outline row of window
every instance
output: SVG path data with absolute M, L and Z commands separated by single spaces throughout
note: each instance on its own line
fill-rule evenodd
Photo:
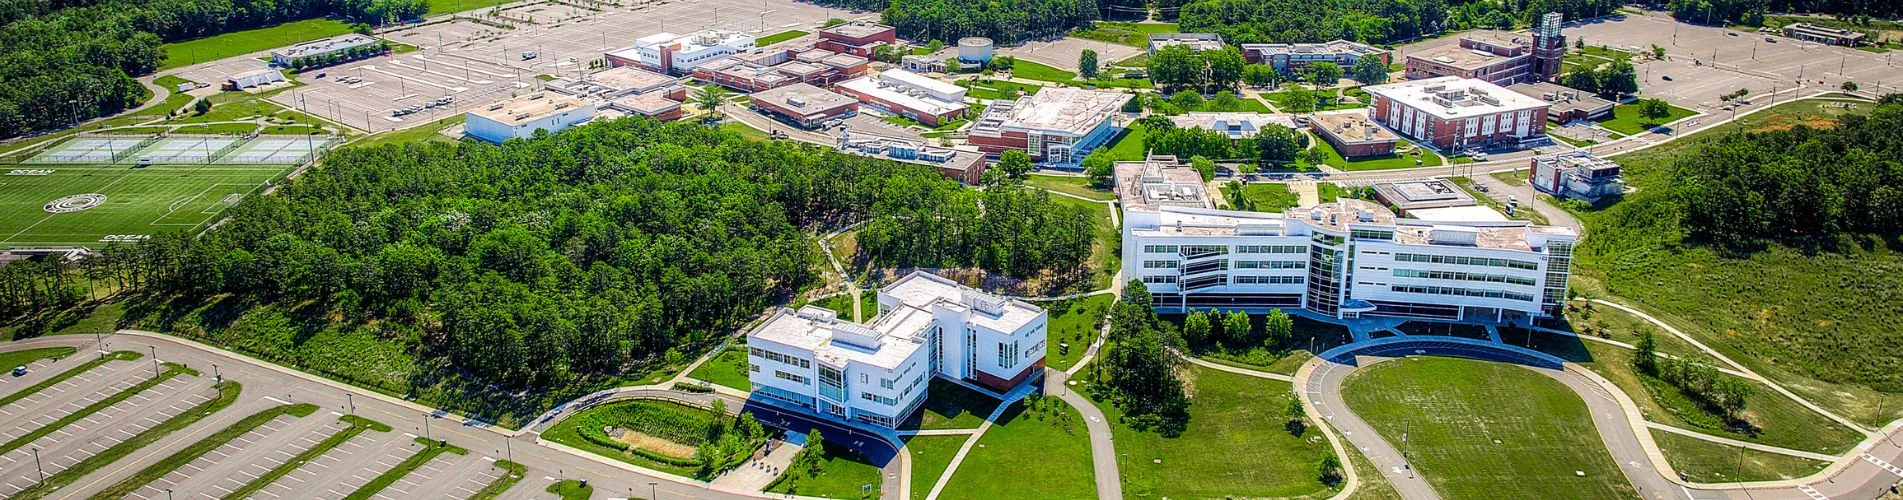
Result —
M 1304 283 L 1305 276 L 1234 276 L 1231 281 L 1236 284 L 1300 284 Z
M 811 369 L 810 360 L 786 355 L 779 353 L 762 349 L 757 347 L 750 347 L 750 351 L 753 356 L 759 357 L 785 364 L 798 366 L 804 369 Z
M 1392 240 L 1395 232 L 1384 230 L 1351 229 L 1351 237 L 1358 239 Z
M 1177 245 L 1143 245 L 1143 253 L 1177 253 L 1178 249 Z
M 1011 368 L 1015 366 L 1020 358 L 1017 341 L 1013 341 L 1009 343 L 999 343 L 998 364 L 998 368 Z
M 804 385 L 810 385 L 810 380 L 803 376 L 776 370 L 775 373 L 776 378 L 790 381 Z
M 1234 266 L 1238 269 L 1306 269 L 1306 261 L 1236 261 Z
M 896 406 L 897 400 L 893 398 L 877 395 L 867 392 L 862 392 L 862 399 L 877 402 L 889 406 Z
M 1229 247 L 1225 245 L 1182 245 L 1180 248 L 1180 253 L 1187 254 L 1227 254 L 1229 251 Z
M 1396 261 L 1407 262 L 1484 266 L 1531 270 L 1539 269 L 1536 262 L 1493 258 L 1458 256 L 1427 255 L 1404 253 L 1396 253 L 1394 257 Z
M 1503 283 L 1530 286 L 1537 284 L 1533 278 L 1492 274 L 1474 273 L 1452 271 L 1429 271 L 1406 269 L 1394 269 L 1393 276 L 1401 277 L 1468 281 Z
M 1307 247 L 1300 245 L 1238 245 L 1236 253 L 1273 254 L 1300 253 L 1306 253 Z
M 1473 289 L 1457 287 L 1397 285 L 1391 285 L 1391 291 L 1395 292 L 1459 296 L 1493 298 L 1502 298 L 1506 299 L 1531 302 L 1535 298 L 1530 294 L 1519 293 L 1496 290 Z
M 1174 260 L 1156 260 L 1152 261 L 1143 261 L 1143 268 L 1148 269 L 1174 269 L 1178 267 L 1179 262 Z
M 1142 281 L 1147 284 L 1173 284 L 1177 282 L 1177 276 L 1143 276 Z

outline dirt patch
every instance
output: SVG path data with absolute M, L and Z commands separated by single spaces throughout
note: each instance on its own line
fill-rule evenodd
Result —
M 626 444 L 634 448 L 639 448 L 667 456 L 684 459 L 691 459 L 695 453 L 695 448 L 690 446 L 635 431 L 623 429 L 611 429 L 610 433 L 616 441 Z
M 1799 124 L 1815 129 L 1829 130 L 1834 128 L 1837 120 L 1829 118 L 1813 118 L 1808 118 L 1795 122 L 1786 122 L 1761 126 L 1752 128 L 1749 132 L 1764 132 L 1783 131 L 1793 129 Z

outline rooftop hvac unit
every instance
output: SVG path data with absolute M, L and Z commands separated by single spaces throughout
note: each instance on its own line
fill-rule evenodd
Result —
M 529 99 L 532 100 L 541 99 L 546 96 L 541 92 L 530 94 Z
M 554 104 L 554 109 L 564 109 L 570 105 L 566 102 L 559 102 Z
M 489 111 L 494 111 L 502 109 L 504 105 L 501 103 L 495 103 L 488 106 L 487 109 Z

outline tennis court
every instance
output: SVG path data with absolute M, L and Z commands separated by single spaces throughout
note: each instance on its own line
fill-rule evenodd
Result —
M 138 152 L 137 158 L 140 162 L 156 164 L 161 163 L 209 163 L 211 159 L 218 158 L 242 141 L 236 138 L 210 137 L 171 137 L 157 141 L 150 146 Z
M 219 159 L 219 163 L 236 164 L 294 165 L 303 163 L 316 151 L 323 149 L 330 141 L 329 137 L 283 136 L 262 136 L 237 147 L 232 153 Z
M 66 164 L 79 163 L 102 164 L 115 163 L 130 153 L 154 141 L 155 137 L 120 136 L 116 137 L 81 136 L 56 145 L 30 159 L 25 163 L 49 163 Z

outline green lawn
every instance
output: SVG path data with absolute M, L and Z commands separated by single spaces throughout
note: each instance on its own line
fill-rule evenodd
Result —
M 50 347 L 32 349 L 14 350 L 0 352 L 0 370 L 10 370 L 17 366 L 23 366 L 42 359 L 57 360 L 75 353 L 76 349 L 72 347 Z
M 1094 23 L 1093 29 L 1072 31 L 1069 36 L 1137 47 L 1147 47 L 1149 34 L 1176 33 L 1181 29 L 1174 23 L 1144 23 L 1100 21 Z
M 824 441 L 820 460 L 821 464 L 816 474 L 801 470 L 788 470 L 764 490 L 769 493 L 778 493 L 814 497 L 851 499 L 878 498 L 882 487 L 881 469 L 848 447 Z
M 639 466 L 688 477 L 695 477 L 699 468 L 693 465 L 693 448 L 706 442 L 716 419 L 732 419 L 726 415 L 716 415 L 710 410 L 671 402 L 651 400 L 631 400 L 601 405 L 582 410 L 550 426 L 542 435 L 552 441 Z M 657 449 L 633 448 L 611 438 L 604 430 L 610 426 L 635 431 L 688 448 L 686 454 L 673 454 Z
M 332 19 L 320 18 L 285 23 L 276 26 L 228 33 L 186 41 L 165 44 L 160 47 L 166 54 L 165 60 L 158 69 L 164 70 L 292 45 L 297 43 L 350 33 L 350 27 L 342 21 Z
M 1419 154 L 1393 154 L 1352 158 L 1347 158 L 1332 144 L 1324 140 L 1314 140 L 1315 147 L 1324 154 L 1324 163 L 1335 168 L 1348 171 L 1363 171 L 1423 167 L 1443 165 L 1442 159 L 1437 155 L 1422 148 L 1415 147 L 1413 152 Z
M 593 486 L 579 480 L 562 480 L 547 487 L 544 491 L 548 493 L 552 493 L 563 500 L 590 500 L 593 496 Z
M 1260 212 L 1280 213 L 1289 208 L 1299 206 L 1299 195 L 1290 189 L 1286 184 L 1276 183 L 1252 183 L 1241 186 L 1242 196 L 1256 203 L 1254 210 Z M 1227 201 L 1232 194 L 1227 186 L 1222 186 L 1224 200 Z
M 778 43 L 808 35 L 808 32 L 800 30 L 789 30 L 758 38 L 756 41 L 756 46 L 761 47 L 766 47 Z
M 1108 153 L 1114 161 L 1140 161 L 1145 159 L 1144 139 L 1147 132 L 1141 124 L 1132 123 L 1107 143 Z
M 908 430 L 961 429 L 975 429 L 996 409 L 999 402 L 996 398 L 982 394 L 957 384 L 934 378 L 928 382 L 928 399 L 917 412 L 898 428 Z
M 1067 370 L 1081 358 L 1098 336 L 1099 332 L 1098 323 L 1108 313 L 1115 297 L 1107 294 L 1063 301 L 1038 303 L 1049 311 L 1046 362 L 1051 369 Z M 1068 343 L 1068 350 L 1059 345 Z
M 169 165 L 145 167 L 58 164 L 36 167 L 55 170 L 51 175 L 5 177 L 5 189 L 0 189 L 0 236 L 0 246 L 73 245 L 96 245 L 107 235 L 149 235 L 170 231 L 192 230 L 215 219 L 227 207 L 227 198 L 248 196 L 261 190 L 265 181 L 276 179 L 288 172 L 289 166 L 231 165 Z M 43 205 L 61 197 L 95 192 L 107 196 L 104 204 L 86 210 L 56 214 L 46 212 Z
M 1522 186 L 1527 185 L 1528 181 L 1526 176 L 1516 170 L 1508 172 L 1495 172 L 1488 174 L 1493 178 L 1511 186 Z
M 906 449 L 912 458 L 912 466 L 910 491 L 912 500 L 920 500 L 926 497 L 937 480 L 949 465 L 952 458 L 969 437 L 964 435 L 950 436 L 915 436 L 906 438 Z
M 967 96 L 974 99 L 1015 99 L 1017 91 L 1027 96 L 1035 93 L 1043 88 L 1039 85 L 1015 82 L 1003 80 L 980 80 L 976 81 L 958 80 L 956 84 L 968 88 Z M 978 114 L 974 109 L 974 117 Z
M 427 0 L 428 8 L 426 15 L 432 16 L 466 11 L 496 6 L 504 2 L 493 0 Z
M 1136 430 L 1120 423 L 1122 412 L 1111 404 L 1098 404 L 1112 424 L 1125 495 L 1134 498 L 1203 498 L 1326 497 L 1337 488 L 1321 482 L 1316 469 L 1321 458 L 1333 454 L 1330 444 L 1313 427 L 1305 428 L 1299 436 L 1290 432 L 1284 410 L 1287 400 L 1292 397 L 1292 386 L 1286 382 L 1257 378 L 1192 366 L 1185 373 L 1193 395 L 1188 426 L 1180 436 L 1165 437 L 1155 432 Z
M 1709 346 L 1834 413 L 1875 428 L 1903 415 L 1903 398 L 1891 375 L 1903 369 L 1903 359 L 1893 354 L 1903 347 L 1903 337 L 1896 335 L 1895 305 L 1903 300 L 1894 278 L 1903 266 L 1903 256 L 1891 246 L 1859 239 L 1843 251 L 1810 251 L 1774 245 L 1743 255 L 1686 242 L 1676 229 L 1651 224 L 1674 207 L 1664 188 L 1678 181 L 1666 168 L 1672 157 L 1734 131 L 1778 130 L 1801 124 L 1827 128 L 1838 115 L 1869 112 L 1868 101 L 1806 100 L 1779 104 L 1772 108 L 1640 152 L 1613 157 L 1623 165 L 1626 182 L 1638 190 L 1608 208 L 1578 212 L 1592 236 L 1581 242 L 1572 286 L 1590 297 L 1608 298 L 1639 308 L 1679 328 Z
M 463 119 L 469 115 L 458 115 L 404 129 L 393 130 L 366 137 L 358 141 L 351 142 L 347 147 L 363 147 L 380 146 L 386 144 L 402 144 L 414 142 L 433 142 L 454 143 L 456 139 L 443 135 L 442 131 L 463 123 Z
M 1628 135 L 1641 134 L 1655 126 L 1670 124 L 1697 113 L 1692 110 L 1668 105 L 1670 110 L 1668 116 L 1658 119 L 1650 119 L 1640 116 L 1637 103 L 1616 105 L 1613 111 L 1613 117 L 1599 122 L 1600 126 L 1613 131 Z
M 1075 409 L 1052 397 L 1013 404 L 968 453 L 940 496 L 945 500 L 1023 498 L 1095 498 L 1095 487 L 1090 444 L 1084 422 Z
M 1100 201 L 1112 201 L 1116 199 L 1115 194 L 1108 190 L 1093 186 L 1087 177 L 1075 176 L 1064 176 L 1037 174 L 1030 174 L 1026 180 L 1026 185 L 1038 188 L 1072 195 Z
M 748 351 L 744 343 L 736 346 L 731 346 L 698 367 L 689 376 L 742 391 L 750 391 Z
M 1076 73 L 1035 62 L 1023 59 L 1017 59 L 1014 64 L 1011 73 L 1014 77 L 1027 79 L 1054 82 L 1066 82 L 1072 80 L 1076 77 Z
M 1688 476 L 1691 481 L 1709 483 L 1764 481 L 1791 479 L 1807 476 L 1822 470 L 1830 464 L 1825 462 L 1780 454 L 1744 449 L 1652 429 L 1651 434 L 1660 447 L 1673 469 Z
M 1329 89 L 1316 91 L 1320 94 L 1327 97 L 1325 104 L 1317 106 L 1316 111 L 1320 112 L 1361 108 L 1368 106 L 1368 98 L 1366 93 L 1357 87 L 1342 91 L 1338 89 Z M 1275 104 L 1278 108 L 1286 110 L 1290 108 L 1290 103 L 1293 96 L 1291 92 L 1286 90 L 1265 94 L 1265 97 Z M 1347 102 L 1343 99 L 1336 98 L 1338 90 L 1349 95 L 1358 97 L 1358 102 Z
M 1638 496 L 1605 449 L 1581 398 L 1566 386 L 1546 376 L 1515 365 L 1450 358 L 1403 358 L 1366 367 L 1349 376 L 1342 389 L 1347 405 L 1391 443 L 1400 443 L 1403 431 L 1408 432 L 1408 451 L 1411 462 L 1445 498 L 1630 498 Z

